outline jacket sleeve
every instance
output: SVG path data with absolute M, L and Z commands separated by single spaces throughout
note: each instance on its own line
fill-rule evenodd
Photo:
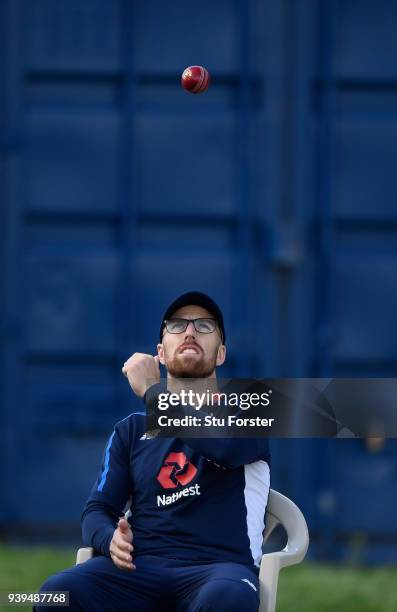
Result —
M 110 556 L 109 547 L 118 519 L 122 514 L 127 501 L 131 494 L 132 486 L 130 475 L 130 469 L 129 454 L 125 440 L 122 435 L 122 424 L 117 424 L 107 443 L 99 475 L 92 489 L 83 511 L 81 520 L 83 544 L 90 546 L 103 555 Z
M 197 438 L 181 438 L 185 444 L 201 455 L 225 468 L 233 469 L 256 461 L 263 460 L 267 462 L 270 467 L 270 456 L 268 439 L 248 438 L 239 439 L 233 438 L 219 438 L 215 439 Z
M 201 455 L 223 467 L 233 469 L 256 461 L 263 460 L 267 462 L 270 467 L 270 458 L 269 443 L 267 438 L 228 438 L 180 437 L 181 428 L 174 427 L 174 435 L 180 439 L 193 450 Z M 156 414 L 153 410 L 155 410 L 158 404 L 158 396 L 161 391 L 164 391 L 164 384 L 159 383 L 158 385 L 154 385 L 145 393 L 144 401 L 149 412 Z M 177 407 L 174 408 L 173 416 L 183 416 L 189 414 L 199 419 L 199 413 L 188 406 L 184 406 L 180 415 L 177 415 Z M 240 416 L 246 416 L 242 410 Z M 170 435 L 172 435 L 172 428 L 170 428 Z M 201 415 L 206 411 L 203 408 Z

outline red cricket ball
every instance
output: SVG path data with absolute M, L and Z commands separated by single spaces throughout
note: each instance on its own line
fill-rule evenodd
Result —
M 190 66 L 185 69 L 182 74 L 181 80 L 181 84 L 184 89 L 190 93 L 196 94 L 205 92 L 209 85 L 210 81 L 210 77 L 207 69 L 201 66 Z

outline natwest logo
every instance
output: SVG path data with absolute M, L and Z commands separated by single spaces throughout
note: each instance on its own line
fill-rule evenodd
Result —
M 172 504 L 184 497 L 191 496 L 201 495 L 200 487 L 197 483 L 192 486 L 186 487 L 169 495 L 165 495 L 165 494 L 157 496 L 157 506 L 164 506 Z
M 166 489 L 175 489 L 180 485 L 184 486 L 191 482 L 197 473 L 197 468 L 188 460 L 183 452 L 171 452 L 166 458 L 157 477 L 158 482 Z

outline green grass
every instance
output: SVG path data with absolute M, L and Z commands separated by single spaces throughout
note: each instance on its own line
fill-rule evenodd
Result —
M 75 551 L 50 548 L 32 548 L 6 547 L 0 545 L 0 590 L 24 590 L 38 590 L 40 586 L 49 575 L 56 573 L 69 566 L 73 565 L 75 561 L 76 555 Z
M 279 581 L 277 612 L 397 612 L 397 568 L 360 569 L 305 563 L 300 565 L 282 570 Z M 20 590 L 36 591 L 48 576 L 74 564 L 75 560 L 75 551 L 40 548 L 16 548 L 0 546 L 0 590 Z M 14 607 L 8 610 L 19 609 Z
M 335 566 L 304 563 L 298 566 L 287 568 L 281 571 L 279 581 L 277 612 L 397 612 L 397 568 L 356 569 L 344 566 Z

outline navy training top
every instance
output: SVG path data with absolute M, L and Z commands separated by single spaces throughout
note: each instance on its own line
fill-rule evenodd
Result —
M 146 554 L 175 559 L 191 560 L 194 564 L 226 561 L 259 566 L 263 538 L 264 520 L 270 485 L 270 457 L 267 439 L 149 438 L 145 431 L 146 419 L 144 413 L 133 413 L 116 424 L 106 447 L 100 472 L 82 513 L 82 532 L 84 544 L 91 546 L 103 555 L 110 556 L 109 547 L 118 520 L 131 498 L 131 515 L 128 519 L 133 533 L 133 558 Z

